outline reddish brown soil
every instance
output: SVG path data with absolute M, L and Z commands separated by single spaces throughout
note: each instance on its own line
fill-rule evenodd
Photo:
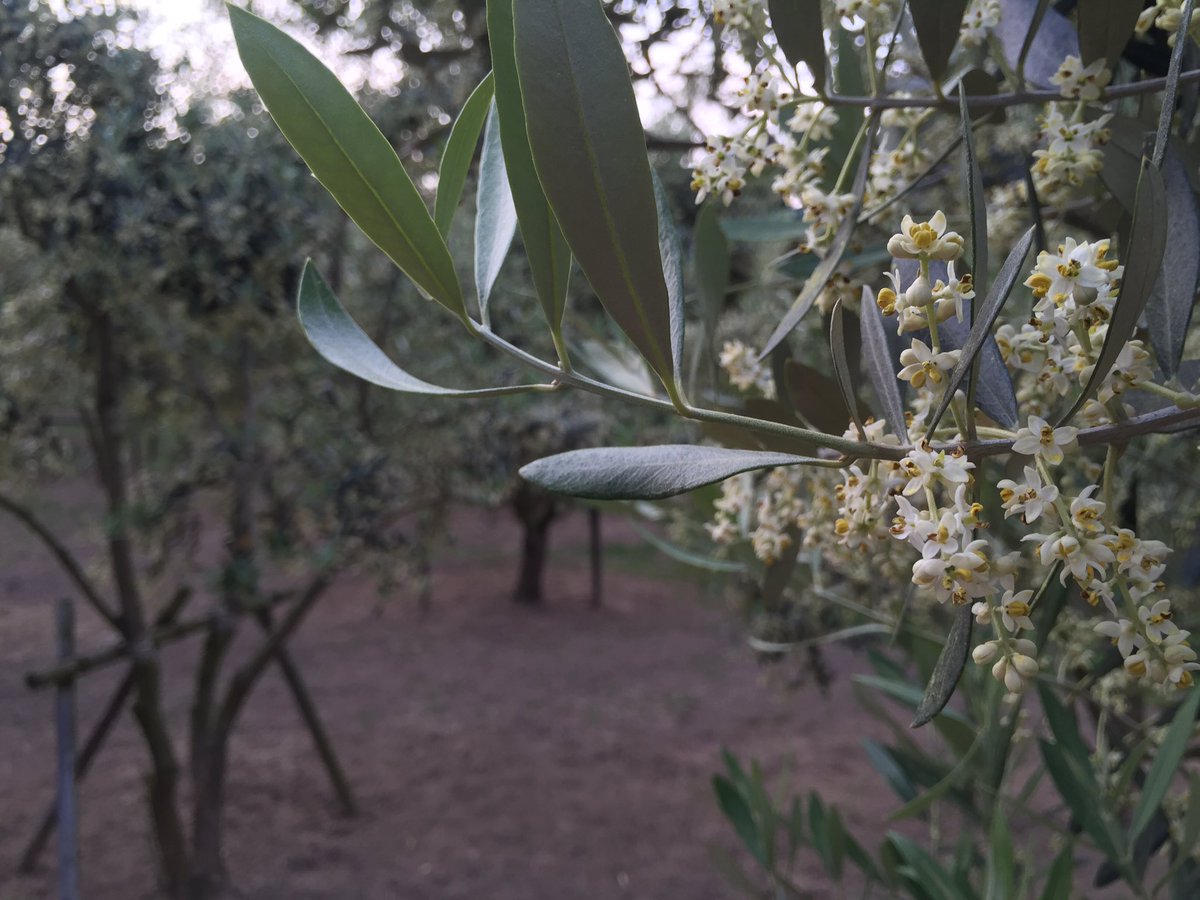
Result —
M 859 740 L 880 730 L 855 706 L 846 674 L 856 663 L 846 654 L 829 657 L 840 674 L 827 697 L 810 688 L 789 692 L 766 680 L 719 603 L 703 599 L 702 585 L 657 577 L 670 567 L 635 548 L 632 535 L 610 524 L 606 610 L 588 610 L 583 518 L 577 514 L 554 534 L 547 610 L 517 609 L 508 600 L 518 536 L 502 512 L 470 512 L 455 518 L 453 547 L 435 567 L 434 610 L 423 620 L 404 598 L 380 599 L 368 583 L 346 578 L 306 624 L 293 646 L 354 783 L 362 810 L 358 818 L 342 818 L 281 680 L 274 671 L 264 680 L 240 725 L 233 745 L 227 823 L 229 867 L 240 899 L 306 898 L 540 900 L 631 898 L 698 900 L 736 896 L 709 863 L 708 845 L 736 846 L 713 801 L 710 780 L 724 747 L 762 760 L 790 790 L 818 788 L 860 834 L 878 835 L 893 800 L 867 764 Z M 52 628 L 49 601 L 67 586 L 34 544 L 5 524 L 0 545 L 0 899 L 23 900 L 53 896 L 53 843 L 34 876 L 15 877 L 15 860 L 50 794 L 54 767 L 50 696 L 26 691 L 20 676 L 50 658 Z M 92 900 L 156 897 L 141 783 L 143 750 L 126 717 L 80 792 L 84 896 Z M 168 666 L 170 713 L 183 731 L 194 643 L 172 652 Z M 87 727 L 114 684 L 115 672 L 88 678 L 81 695 L 81 730 Z M 84 620 L 79 643 L 84 649 L 108 642 L 101 629 Z M 815 897 L 832 896 L 815 870 L 806 880 Z

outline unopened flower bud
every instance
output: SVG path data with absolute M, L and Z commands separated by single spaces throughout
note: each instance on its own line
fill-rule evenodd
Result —
M 992 661 L 996 656 L 998 651 L 998 647 L 996 641 L 988 641 L 975 647 L 972 652 L 972 657 L 975 663 L 981 666 L 986 665 Z
M 905 293 L 905 304 L 910 307 L 924 307 L 932 301 L 932 290 L 928 278 L 922 274 L 915 279 Z

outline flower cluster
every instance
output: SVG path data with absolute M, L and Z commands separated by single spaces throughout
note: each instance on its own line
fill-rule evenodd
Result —
M 1135 29 L 1137 34 L 1146 34 L 1153 27 L 1168 33 L 1168 42 L 1171 47 L 1175 46 L 1177 32 L 1182 21 L 1184 0 L 1157 0 L 1140 14 Z M 1188 31 L 1194 39 L 1200 37 L 1200 21 L 1193 13 L 1193 20 L 1188 23 Z
M 1039 195 L 1061 202 L 1100 173 L 1103 163 L 1102 147 L 1111 137 L 1107 125 L 1113 116 L 1108 113 L 1087 117 L 1088 103 L 1098 101 L 1112 76 L 1100 59 L 1085 67 L 1077 56 L 1067 56 L 1051 80 L 1058 85 L 1063 98 L 1077 101 L 1069 117 L 1062 108 L 1064 104 L 1048 104 L 1039 121 L 1038 142 L 1043 145 L 1034 151 L 1035 162 L 1033 172 Z
M 835 477 L 827 470 L 776 470 L 759 479 L 746 475 L 727 482 L 709 533 L 722 544 L 748 537 L 758 558 L 772 565 L 796 544 L 815 548 L 840 571 L 852 572 L 866 561 L 890 578 L 903 572 L 919 593 L 938 603 L 968 606 L 992 634 L 971 655 L 1011 692 L 1021 692 L 1041 668 L 1032 615 L 1049 584 L 1073 585 L 1087 606 L 1106 615 L 1087 627 L 1112 641 L 1123 658 L 1125 677 L 1168 686 L 1188 687 L 1200 665 L 1184 630 L 1177 626 L 1161 579 L 1169 549 L 1161 541 L 1144 539 L 1116 520 L 1110 482 L 1102 487 L 1081 451 L 1079 427 L 1048 421 L 1053 408 L 1091 378 L 1120 286 L 1123 267 L 1109 257 L 1108 241 L 1080 242 L 1068 239 L 1054 250 L 1041 253 L 1026 280 L 1033 314 L 1019 327 L 1001 325 L 996 334 L 1025 406 L 1035 411 L 1014 431 L 993 426 L 986 418 L 974 424 L 984 437 L 1006 439 L 1021 466 L 993 482 L 1003 520 L 1018 533 L 1010 538 L 984 514 L 979 465 L 960 446 L 969 411 L 959 398 L 952 398 L 948 424 L 934 428 L 932 443 L 926 436 L 960 354 L 939 335 L 939 325 L 963 314 L 963 301 L 973 293 L 951 275 L 954 293 L 941 278 L 930 284 L 932 266 L 942 264 L 952 273 L 964 243 L 939 211 L 923 222 L 906 215 L 887 247 L 897 259 L 915 261 L 917 272 L 905 286 L 898 271 L 891 273 L 892 287 L 879 291 L 880 308 L 900 321 L 900 332 L 915 332 L 901 355 L 898 376 L 915 390 L 907 420 L 897 429 L 880 420 L 866 425 L 866 441 L 909 448 L 901 460 L 859 460 Z M 1126 414 L 1120 395 L 1150 380 L 1149 353 L 1138 340 L 1129 340 L 1084 417 L 1093 423 Z M 766 393 L 767 377 L 744 344 L 730 343 L 721 359 L 736 385 Z
M 1001 15 L 1001 5 L 999 0 L 973 0 L 965 15 L 960 30 L 960 41 L 963 45 L 972 47 L 981 45 L 986 41 L 988 34 L 999 26 Z

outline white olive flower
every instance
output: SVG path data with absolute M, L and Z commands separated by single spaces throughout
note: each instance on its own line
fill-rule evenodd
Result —
M 1012 448 L 1013 452 L 1023 455 L 1036 456 L 1051 466 L 1062 462 L 1064 455 L 1063 450 L 1075 445 L 1078 429 L 1071 426 L 1052 427 L 1045 420 L 1037 416 L 1030 416 L 1027 426 L 1020 428 Z
M 1002 479 L 997 485 L 1006 517 L 1020 514 L 1024 523 L 1029 524 L 1041 517 L 1044 512 L 1054 512 L 1054 503 L 1060 494 L 1056 485 L 1043 483 L 1035 466 L 1025 466 L 1024 471 L 1024 481 L 1019 483 L 1009 479 Z
M 887 246 L 889 252 L 895 258 L 949 261 L 958 258 L 963 251 L 964 241 L 961 235 L 955 232 L 946 230 L 947 223 L 944 213 L 938 209 L 929 221 L 917 223 L 909 215 L 905 215 L 902 220 L 900 233 L 893 235 Z
M 1029 614 L 1031 610 L 1030 603 L 1033 594 L 1033 590 L 1023 590 L 1015 593 L 1011 590 L 1007 590 L 1001 599 L 1000 608 L 1004 626 L 1011 632 L 1022 630 L 1033 630 L 1034 626 Z
M 928 382 L 934 385 L 941 384 L 946 374 L 951 371 L 958 362 L 960 351 L 948 351 L 934 352 L 929 346 L 919 339 L 913 339 L 911 346 L 900 353 L 900 361 L 903 367 L 897 375 L 900 380 L 909 381 L 915 388 L 920 389 Z
M 1172 619 L 1171 601 L 1165 598 L 1158 601 L 1148 608 L 1144 606 L 1138 607 L 1138 616 L 1143 629 L 1148 639 L 1155 644 L 1162 643 L 1166 637 L 1179 631 Z
M 1094 101 L 1099 99 L 1103 89 L 1111 81 L 1112 73 L 1106 68 L 1105 60 L 1099 59 L 1084 67 L 1079 57 L 1072 55 L 1068 55 L 1050 81 L 1060 87 L 1060 92 L 1064 98 Z
M 1134 623 L 1128 619 L 1120 618 L 1118 620 L 1100 622 L 1094 626 L 1094 631 L 1111 639 L 1123 658 L 1128 656 L 1136 649 L 1144 645 L 1146 641 L 1138 631 Z
M 1091 495 L 1098 489 L 1098 485 L 1092 484 L 1070 503 L 1071 520 L 1074 526 L 1079 532 L 1090 535 L 1102 533 L 1105 529 L 1103 514 L 1105 510 L 1105 504 L 1099 501 L 1091 499 Z

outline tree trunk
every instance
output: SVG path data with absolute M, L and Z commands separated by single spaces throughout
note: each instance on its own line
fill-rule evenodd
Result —
M 197 747 L 198 757 L 193 760 L 193 809 L 192 868 L 188 883 L 187 900 L 209 900 L 220 895 L 229 883 L 223 857 L 223 801 L 227 758 L 228 732 L 212 733 L 202 746 Z
M 513 510 L 523 527 L 523 542 L 521 562 L 513 598 L 519 604 L 540 605 L 544 602 L 543 579 L 548 547 L 550 526 L 558 511 L 556 501 L 551 494 L 526 482 L 521 482 L 513 496 Z
M 127 475 L 125 469 L 125 437 L 120 414 L 121 365 L 115 346 L 114 326 L 108 314 L 96 308 L 74 282 L 68 286 L 80 306 L 92 313 L 94 348 L 97 354 L 94 453 L 107 501 L 108 524 L 108 553 L 120 606 L 120 627 L 129 646 L 140 647 L 146 644 L 148 634 L 132 544 L 128 532 Z M 133 655 L 131 670 L 135 685 L 134 714 L 145 739 L 151 757 L 151 771 L 146 781 L 164 888 L 170 897 L 181 897 L 189 869 L 185 837 L 177 803 L 178 765 L 162 705 L 160 666 L 153 648 Z

